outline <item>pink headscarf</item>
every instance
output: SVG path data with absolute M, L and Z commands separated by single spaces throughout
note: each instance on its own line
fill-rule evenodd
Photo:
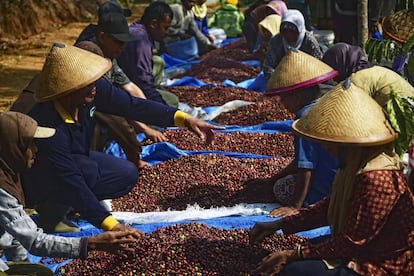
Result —
M 270 13 L 265 16 L 272 14 L 273 13 L 277 14 L 281 16 L 287 11 L 287 7 L 284 1 L 278 0 L 273 0 L 266 4 L 265 7 L 268 11 Z M 271 9 L 274 12 L 270 12 Z
M 254 9 L 250 14 L 250 15 L 252 19 L 255 24 L 256 25 L 265 18 L 269 15 L 274 14 L 276 14 L 282 16 L 287 10 L 287 8 L 286 3 L 280 0 L 274 0 L 264 5 L 261 5 Z

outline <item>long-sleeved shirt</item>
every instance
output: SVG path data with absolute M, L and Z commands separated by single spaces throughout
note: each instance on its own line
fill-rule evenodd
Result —
M 119 65 L 132 82 L 139 86 L 147 98 L 147 99 L 166 104 L 158 91 L 157 91 L 153 74 L 153 58 L 154 42 L 149 35 L 144 25 L 143 25 L 138 22 L 135 22 L 129 26 L 130 34 L 134 36 L 136 40 L 129 42 L 121 54 L 117 59 Z
M 282 59 L 286 54 L 283 44 L 282 39 L 282 34 L 278 34 L 273 36 L 269 43 L 269 48 L 266 54 L 265 58 L 263 71 L 267 81 L 270 77 L 270 76 Z M 312 34 L 306 31 L 302 44 L 299 49 L 300 50 L 314 57 L 322 60 L 323 54 L 319 46 L 319 44 Z
M 97 227 L 101 227 L 102 223 L 110 214 L 100 205 L 98 200 L 91 190 L 77 166 L 72 154 L 78 154 L 89 156 L 89 150 L 95 124 L 93 115 L 95 110 L 120 116 L 133 120 L 139 120 L 152 125 L 165 126 L 183 126 L 184 121 L 182 112 L 169 106 L 152 101 L 133 97 L 123 90 L 113 86 L 107 79 L 101 78 L 96 81 L 97 91 L 94 102 L 83 107 L 80 111 L 78 121 L 72 122 L 63 119 L 53 102 L 38 103 L 29 113 L 40 125 L 56 128 L 56 135 L 46 139 L 38 139 L 37 144 L 39 151 L 36 164 L 29 172 L 31 180 L 50 185 L 60 185 L 60 190 L 65 196 L 67 202 L 74 208 L 81 213 L 83 217 Z M 35 203 L 36 195 L 32 194 L 26 197 L 29 204 Z
M 192 9 L 194 15 L 194 19 L 197 26 L 205 36 L 209 36 L 208 23 L 207 12 L 208 8 L 206 3 L 201 4 L 203 5 L 194 5 Z
M 311 179 L 309 185 L 308 191 L 305 200 L 305 205 L 312 204 L 322 199 L 329 194 L 333 180 L 334 180 L 338 164 L 337 159 L 331 156 L 326 149 L 320 144 L 303 138 L 296 135 L 294 137 L 294 144 L 295 154 L 294 163 L 298 169 L 306 169 L 312 171 Z M 318 100 L 315 100 L 300 109 L 296 114 L 296 119 L 298 119 L 312 107 Z
M 26 213 L 23 208 L 16 199 L 4 190 L 0 188 L 0 231 L 1 235 L 0 242 L 0 248 L 3 249 L 9 261 L 21 261 L 26 255 L 27 251 L 38 256 L 48 256 L 68 258 L 77 258 L 79 257 L 86 258 L 87 254 L 87 245 L 86 238 L 69 238 L 45 234 Z M 5 266 L 2 260 L 0 260 L 0 269 Z
M 170 26 L 167 30 L 166 35 L 164 39 L 165 43 L 180 40 L 180 34 L 186 33 L 195 36 L 198 42 L 202 45 L 206 46 L 212 44 L 209 40 L 198 28 L 194 20 L 194 15 L 192 11 L 184 8 L 182 4 L 178 3 L 171 6 L 173 13 L 173 18 Z
M 355 180 L 354 189 L 350 211 L 345 227 L 341 233 L 333 236 L 320 243 L 315 244 L 307 243 L 303 244 L 301 248 L 303 259 L 341 259 L 346 262 L 348 267 L 362 275 L 414 275 L 414 197 L 404 180 L 401 171 L 384 170 L 386 171 L 370 171 L 357 176 Z M 288 234 L 323 226 L 328 224 L 327 214 L 330 198 L 326 198 L 295 215 L 290 216 L 283 219 L 283 232 Z

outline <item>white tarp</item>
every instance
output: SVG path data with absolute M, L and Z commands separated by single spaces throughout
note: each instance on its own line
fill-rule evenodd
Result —
M 173 210 L 156 212 L 139 213 L 127 212 L 112 212 L 112 215 L 119 221 L 126 224 L 142 224 L 162 222 L 174 222 L 184 220 L 198 220 L 232 216 L 241 216 L 264 215 L 268 214 L 273 209 L 281 206 L 280 204 L 272 203 L 266 204 L 241 204 L 231 207 L 215 207 L 207 209 L 201 207 L 196 204 L 191 206 L 188 206 L 186 210 L 178 211 Z

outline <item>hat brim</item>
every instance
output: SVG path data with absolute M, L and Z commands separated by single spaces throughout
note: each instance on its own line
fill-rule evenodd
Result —
M 406 43 L 408 38 L 413 34 L 412 28 L 405 29 L 401 28 L 403 26 L 392 26 L 396 24 L 395 22 L 405 22 L 408 26 L 413 25 L 412 21 L 414 20 L 413 11 L 411 10 L 402 10 L 390 15 L 383 18 L 381 23 L 382 25 L 382 29 L 384 34 L 394 40 L 401 43 Z M 411 21 L 407 22 L 407 19 L 410 17 Z M 404 17 L 407 18 L 405 21 Z M 411 12 L 411 17 L 410 15 Z
M 120 34 L 112 34 L 111 32 L 111 36 L 112 36 L 119 41 L 123 42 L 127 42 L 134 41 L 137 39 L 134 36 L 128 33 Z
M 54 135 L 56 131 L 54 128 L 44 127 L 37 126 L 37 128 L 33 137 L 36 138 L 48 138 Z
M 389 143 L 395 140 L 399 136 L 395 133 L 394 135 L 372 135 L 368 137 L 346 137 L 330 136 L 326 135 L 323 137 L 316 136 L 302 131 L 297 127 L 297 123 L 298 123 L 300 119 L 294 121 L 292 125 L 292 129 L 293 133 L 306 139 L 318 143 L 322 144 L 335 145 L 342 145 L 363 147 L 367 147 L 381 145 Z
M 387 19 L 387 17 L 386 17 L 382 19 L 382 29 L 385 34 L 386 35 L 392 39 L 396 41 L 401 43 L 405 43 L 406 42 L 406 38 L 402 38 L 392 33 L 392 27 L 391 27 L 389 22 Z
M 335 70 L 332 71 L 314 78 L 309 80 L 305 81 L 292 85 L 279 88 L 275 89 L 270 89 L 264 93 L 264 96 L 273 96 L 277 95 L 281 93 L 290 92 L 301 89 L 303 89 L 317 85 L 334 78 L 339 74 L 339 72 Z

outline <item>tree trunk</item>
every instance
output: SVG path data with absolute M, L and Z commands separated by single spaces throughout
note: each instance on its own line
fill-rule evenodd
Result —
M 357 9 L 358 13 L 358 45 L 362 47 L 364 49 L 365 44 L 368 39 L 368 0 L 359 0 Z
M 61 25 L 76 21 L 80 21 L 94 17 L 97 12 L 97 5 L 95 0 L 0 0 L 0 40 L 6 40 L 23 38 L 61 26 Z

